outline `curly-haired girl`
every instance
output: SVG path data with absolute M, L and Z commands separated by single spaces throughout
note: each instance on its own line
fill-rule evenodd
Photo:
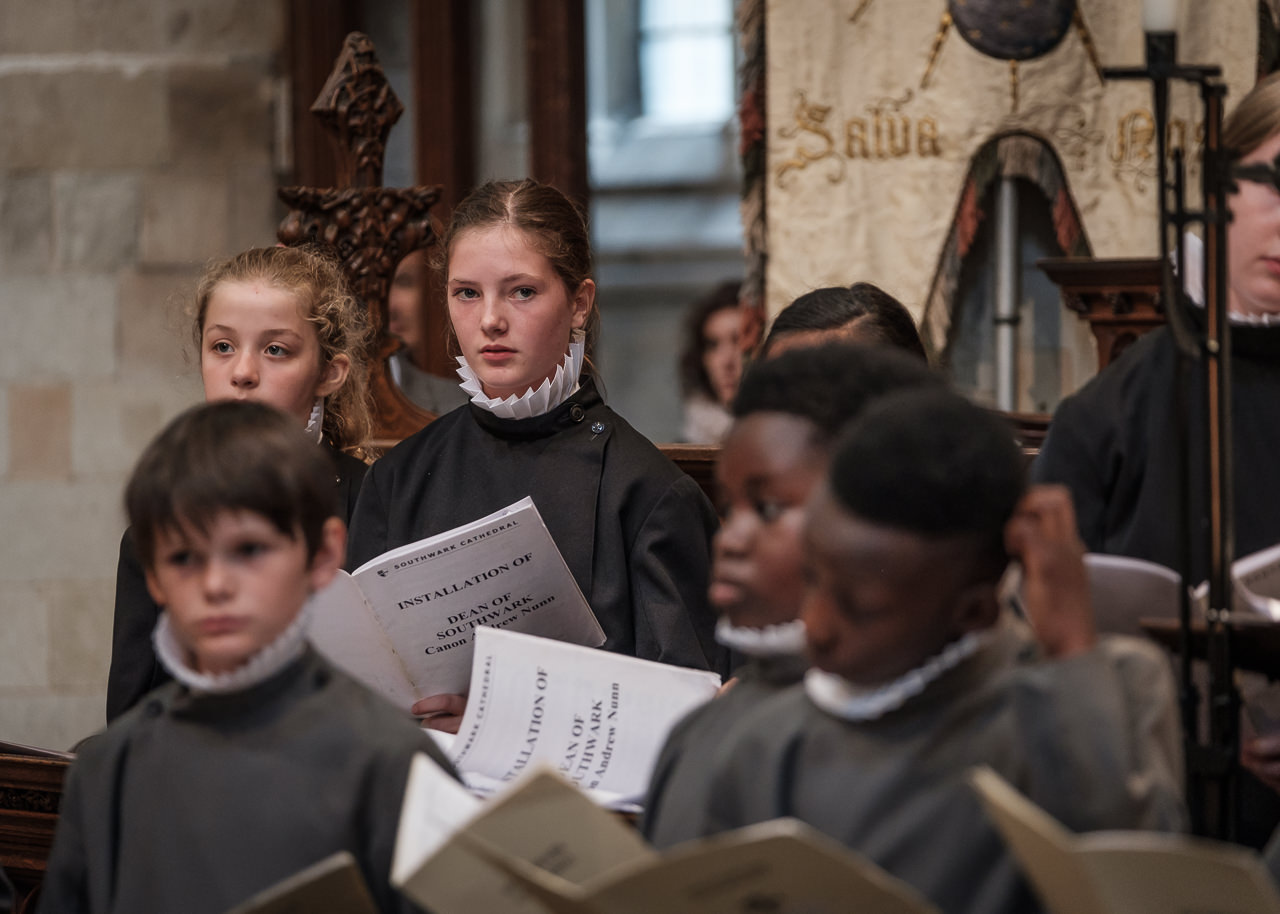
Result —
M 295 417 L 331 456 L 335 473 L 335 514 L 349 519 L 367 466 L 364 458 L 372 426 L 368 388 L 368 353 L 371 330 L 366 311 L 352 293 L 339 263 L 320 247 L 274 247 L 252 248 L 208 267 L 196 289 L 192 330 L 206 400 L 244 399 L 263 402 Z M 150 638 L 161 609 L 150 599 L 130 531 L 122 539 L 117 579 L 112 658 L 108 682 L 107 717 L 113 720 L 167 678 L 155 655 Z

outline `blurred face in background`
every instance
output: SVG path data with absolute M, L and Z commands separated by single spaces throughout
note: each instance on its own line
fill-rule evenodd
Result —
M 1233 218 L 1228 226 L 1229 306 L 1232 311 L 1245 314 L 1280 314 L 1280 192 L 1272 185 L 1240 179 L 1238 192 L 1229 198 L 1229 205 Z M 1271 164 L 1280 152 L 1280 133 L 1276 133 L 1242 159 L 1241 164 Z
M 730 403 L 737 389 L 743 371 L 743 355 L 741 343 L 741 316 L 737 305 L 713 311 L 702 325 L 702 361 L 704 370 L 717 402 L 726 406 Z
M 427 266 L 426 251 L 418 250 L 410 253 L 399 264 L 393 277 L 388 297 L 388 331 L 401 340 L 412 351 L 420 344 L 422 333 L 422 292 Z

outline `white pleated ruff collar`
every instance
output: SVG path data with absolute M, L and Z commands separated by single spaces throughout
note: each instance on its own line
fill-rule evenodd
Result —
M 804 686 L 807 695 L 821 710 L 848 721 L 864 721 L 875 720 L 901 707 L 910 699 L 922 693 L 932 682 L 973 655 L 993 637 L 992 629 L 979 632 L 970 632 L 948 645 L 937 655 L 893 681 L 875 687 L 862 687 L 834 674 L 811 668 L 805 673 Z
M 501 418 L 522 419 L 543 415 L 562 403 L 577 390 L 585 352 L 585 338 L 581 331 L 575 331 L 563 362 L 552 377 L 546 378 L 538 388 L 530 388 L 520 395 L 513 394 L 505 398 L 490 398 L 485 395 L 480 381 L 464 356 L 457 356 L 457 373 L 461 379 L 460 387 L 472 397 L 470 402 Z
M 725 616 L 717 621 L 715 636 L 718 643 L 744 655 L 759 658 L 786 657 L 802 656 L 806 650 L 804 622 L 797 620 L 759 628 L 733 626 Z
M 193 669 L 186 660 L 186 652 L 176 639 L 167 611 L 162 612 L 153 634 L 153 641 L 158 658 L 174 679 L 194 692 L 208 694 L 228 694 L 245 690 L 264 682 L 282 670 L 302 655 L 306 649 L 310 615 L 308 607 L 304 605 L 294 622 L 272 642 L 262 648 L 241 666 L 224 674 L 206 674 Z

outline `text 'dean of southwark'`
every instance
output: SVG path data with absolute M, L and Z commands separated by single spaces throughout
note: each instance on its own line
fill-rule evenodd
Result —
M 475 630 L 480 626 L 519 631 L 592 647 L 600 646 L 606 638 L 530 498 L 471 523 L 388 552 L 366 563 L 350 575 L 341 572 L 331 585 L 312 599 L 311 639 L 334 662 L 403 708 L 431 694 L 464 693 L 469 683 Z

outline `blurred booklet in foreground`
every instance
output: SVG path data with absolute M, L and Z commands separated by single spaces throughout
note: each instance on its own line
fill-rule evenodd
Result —
M 476 521 L 388 552 L 364 564 L 351 575 L 341 571 L 329 587 L 312 597 L 310 637 L 316 647 L 336 664 L 405 709 L 421 698 L 441 693 L 463 694 L 470 676 L 473 640 L 477 626 L 508 628 L 593 647 L 603 644 L 605 635 L 529 497 Z
M 391 882 L 435 914 L 501 911 L 517 914 L 695 914 L 738 914 L 745 911 L 845 914 L 849 911 L 873 911 L 879 914 L 936 914 L 936 910 L 909 887 L 796 820 L 777 820 L 673 848 L 661 854 L 646 846 L 634 830 L 592 802 L 550 768 L 535 768 L 488 801 L 478 800 L 422 756 L 412 768 L 402 813 Z
M 970 778 L 991 818 L 1049 911 L 1057 914 L 1280 914 L 1280 898 L 1260 857 L 1254 852 L 1236 845 L 1165 833 L 1134 831 L 1102 831 L 1075 836 L 989 768 L 975 768 Z
M 1084 557 L 1096 616 L 1103 630 L 1142 634 L 1137 621 L 1140 617 L 1177 617 L 1179 610 L 1180 575 L 1174 570 L 1151 561 L 1125 556 L 1090 553 Z M 1244 616 L 1280 622 L 1280 544 L 1237 559 L 1232 565 L 1233 593 L 1233 610 Z M 1021 572 L 1014 571 L 1002 585 L 1005 598 L 1021 609 Z M 1192 608 L 1202 615 L 1207 607 L 1208 583 L 1203 581 L 1193 592 Z
M 471 789 L 490 794 L 540 761 L 550 765 L 602 804 L 622 809 L 644 797 L 655 760 L 670 730 L 688 711 L 714 697 L 721 683 L 717 674 L 667 665 L 502 629 L 481 628 L 477 632 L 469 699 L 457 735 L 440 743 Z
M 0 755 L 5 755 L 39 759 L 69 761 L 73 761 L 76 757 L 74 752 L 63 751 L 0 740 Z
M 332 855 L 270 887 L 230 910 L 226 914 L 377 914 L 377 908 L 371 897 L 354 857 L 346 850 Z
M 1234 584 L 1234 609 L 1239 612 L 1260 616 L 1271 621 L 1280 621 L 1280 544 L 1237 559 L 1232 565 L 1232 576 Z M 1207 584 L 1202 586 L 1207 596 Z
M 1094 615 L 1101 631 L 1139 636 L 1143 633 L 1138 619 L 1146 617 L 1176 617 L 1179 611 L 1180 575 L 1165 566 L 1142 559 L 1097 553 L 1088 553 L 1084 557 Z M 1001 586 L 1004 599 L 1013 605 L 1019 614 L 1025 617 L 1021 567 L 1015 563 L 1011 565 Z

